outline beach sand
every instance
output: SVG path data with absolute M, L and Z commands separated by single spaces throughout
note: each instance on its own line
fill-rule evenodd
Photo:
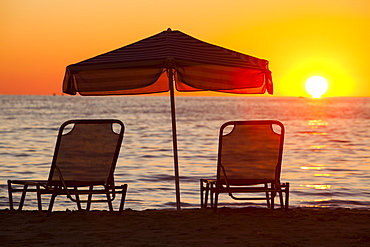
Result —
M 370 210 L 307 208 L 294 208 L 284 212 L 279 209 L 273 210 L 262 208 L 220 208 L 217 214 L 208 209 L 185 209 L 180 212 L 168 210 L 146 210 L 142 211 L 124 210 L 121 215 L 116 212 L 100 211 L 57 211 L 52 213 L 50 217 L 46 217 L 44 212 L 40 213 L 36 211 L 18 211 L 0 210 L 0 246 L 7 246 L 193 246 L 334 246 L 370 246 Z

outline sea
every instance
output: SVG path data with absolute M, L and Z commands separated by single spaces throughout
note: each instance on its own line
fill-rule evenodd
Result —
M 201 97 L 179 96 L 175 98 L 178 143 L 181 208 L 200 208 L 200 178 L 214 178 L 216 173 L 217 153 L 219 128 L 225 121 L 238 120 L 272 119 L 281 121 L 285 126 L 286 130 L 281 181 L 290 183 L 290 207 L 316 207 L 370 209 L 370 98 L 329 97 L 318 99 L 295 97 Z M 58 130 L 61 124 L 70 119 L 91 119 L 114 118 L 124 122 L 126 129 L 115 173 L 116 184 L 128 184 L 125 209 L 139 210 L 152 209 L 176 209 L 172 139 L 171 113 L 169 96 L 111 96 L 99 97 L 63 96 L 0 95 L 0 211 L 9 208 L 8 199 L 7 180 L 13 179 L 47 180 Z M 222 194 L 219 199 L 220 207 L 266 207 L 264 201 L 233 201 L 227 194 Z M 62 196 L 58 196 L 53 210 L 77 210 L 76 204 Z M 36 194 L 27 194 L 24 210 L 37 210 Z M 92 210 L 108 210 L 106 203 L 96 203 L 92 205 Z M 43 207 L 47 208 L 49 199 L 46 194 L 43 198 Z M 118 209 L 119 197 L 113 205 Z M 15 195 L 15 201 L 19 200 L 19 195 Z

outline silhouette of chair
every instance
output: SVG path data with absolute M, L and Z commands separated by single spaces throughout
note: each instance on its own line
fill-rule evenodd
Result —
M 127 188 L 127 184 L 115 186 L 114 181 L 114 172 L 122 141 L 124 132 L 124 124 L 119 120 L 70 120 L 61 125 L 58 135 L 48 180 L 8 180 L 8 187 L 10 210 L 14 210 L 13 201 L 13 193 L 18 192 L 22 192 L 18 210 L 22 210 L 27 192 L 35 192 L 37 196 L 38 207 L 39 211 L 42 211 L 41 195 L 46 194 L 51 195 L 48 211 L 48 216 L 51 213 L 56 196 L 61 195 L 66 195 L 71 201 L 76 202 L 79 210 L 81 210 L 81 203 L 86 203 L 86 210 L 90 210 L 90 206 L 92 202 L 107 202 L 110 210 L 113 211 L 112 201 L 114 200 L 117 194 L 122 194 L 119 211 L 123 210 Z M 92 196 L 101 194 L 106 196 L 100 196 L 93 199 Z M 84 199 L 80 198 L 81 194 Z
M 267 208 L 274 208 L 274 198 L 278 193 L 280 198 L 280 205 L 282 209 L 287 209 L 289 200 L 289 183 L 281 183 L 280 179 L 285 128 L 281 122 L 273 120 L 262 120 L 258 121 L 231 121 L 224 124 L 220 127 L 217 172 L 216 179 L 200 179 L 201 201 L 201 207 L 206 209 L 208 197 L 210 196 L 210 205 L 213 210 L 217 211 L 219 193 L 227 193 L 232 198 L 236 200 L 266 200 Z M 249 193 L 258 194 L 263 194 L 260 196 L 250 196 L 246 197 Z M 285 205 L 284 205 L 282 193 L 285 192 Z

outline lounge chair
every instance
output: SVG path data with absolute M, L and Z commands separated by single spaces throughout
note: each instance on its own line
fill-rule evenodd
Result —
M 282 209 L 288 209 L 289 195 L 289 183 L 281 183 L 280 179 L 285 128 L 281 122 L 272 120 L 261 120 L 259 121 L 231 121 L 224 124 L 220 127 L 217 172 L 216 179 L 200 179 L 201 201 L 201 208 L 207 208 L 208 197 L 210 196 L 210 205 L 213 210 L 217 212 L 219 193 L 227 193 L 232 198 L 236 200 L 266 200 L 267 207 L 273 209 L 275 196 L 279 193 L 280 201 L 280 205 Z M 246 196 L 247 193 L 259 194 L 262 196 Z M 282 193 L 285 192 L 285 205 L 284 205 Z
M 118 120 L 71 120 L 64 123 L 60 126 L 48 180 L 8 180 L 8 186 L 10 210 L 14 210 L 13 201 L 13 193 L 18 192 L 22 192 L 18 210 L 22 210 L 27 192 L 35 192 L 37 196 L 38 207 L 39 211 L 42 211 L 41 195 L 46 194 L 51 195 L 48 211 L 48 216 L 51 213 L 56 196 L 61 195 L 66 195 L 71 201 L 76 202 L 79 210 L 81 210 L 81 203 L 86 203 L 86 210 L 90 210 L 90 206 L 92 202 L 107 202 L 110 211 L 113 211 L 112 201 L 115 199 L 116 194 L 122 194 L 119 211 L 123 210 L 127 188 L 127 184 L 115 186 L 114 181 L 114 172 L 122 141 L 124 132 L 124 126 L 122 122 Z M 103 195 L 95 199 L 91 197 L 98 194 Z M 84 199 L 79 199 L 82 194 Z

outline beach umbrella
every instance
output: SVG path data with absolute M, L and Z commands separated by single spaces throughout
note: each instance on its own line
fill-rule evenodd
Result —
M 72 95 L 79 94 L 85 96 L 149 94 L 164 92 L 170 92 L 174 162 L 175 183 L 177 210 L 181 210 L 177 143 L 175 104 L 174 89 L 181 92 L 210 91 L 243 94 L 254 94 L 273 93 L 273 87 L 271 73 L 268 67 L 268 61 L 240 53 L 199 40 L 182 32 L 169 29 L 134 43 L 71 65 L 67 66 L 63 83 L 63 92 Z

